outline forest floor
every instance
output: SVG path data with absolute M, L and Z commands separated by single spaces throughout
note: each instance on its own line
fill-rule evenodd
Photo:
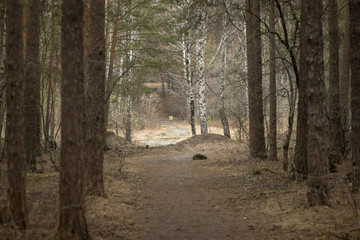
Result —
M 301 181 L 296 182 L 290 178 L 289 174 L 282 171 L 280 162 L 249 158 L 247 146 L 219 135 L 209 134 L 187 139 L 174 145 L 152 148 L 148 148 L 131 145 L 118 147 L 106 152 L 104 167 L 106 198 L 86 196 L 87 220 L 88 228 L 93 239 L 165 239 L 335 239 L 360 239 L 360 217 L 358 217 L 360 196 L 349 192 L 350 185 L 347 175 L 351 168 L 348 162 L 339 167 L 339 171 L 329 176 L 329 206 L 308 208 L 306 202 L 306 183 Z M 7 225 L 0 225 L 0 239 L 51 239 L 55 234 L 59 218 L 58 199 L 58 186 L 59 174 L 55 170 L 47 155 L 44 155 L 38 165 L 44 172 L 27 176 L 27 201 L 30 225 L 27 231 L 19 231 Z M 6 178 L 5 163 L 1 163 L 2 173 L 0 179 L 0 205 L 6 204 Z M 197 153 L 205 154 L 209 159 L 193 161 L 192 156 Z

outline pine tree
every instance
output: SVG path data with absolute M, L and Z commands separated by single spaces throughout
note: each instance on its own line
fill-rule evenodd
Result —
M 6 54 L 5 77 L 7 86 L 6 89 L 6 104 L 7 108 L 6 119 L 6 142 L 7 162 L 8 182 L 7 197 L 8 201 L 7 212 L 9 219 L 13 225 L 22 228 L 26 228 L 28 224 L 28 215 L 26 203 L 26 154 L 24 142 L 25 127 L 24 122 L 24 106 L 23 77 L 24 66 L 22 26 L 23 12 L 23 0 L 13 0 L 11 1 L 6 1 Z
M 249 116 L 249 124 L 250 146 L 250 154 L 254 157 L 265 157 L 266 155 L 264 129 L 264 116 L 263 111 L 262 88 L 262 64 L 261 47 L 260 16 L 260 0 L 247 0 L 246 13 L 246 18 L 247 22 L 246 27 L 247 56 L 248 74 L 248 80 Z
M 306 61 L 307 77 L 308 81 L 307 85 L 308 115 L 307 123 L 308 129 L 307 137 L 308 141 L 307 149 L 308 155 L 308 183 L 307 192 L 309 206 L 315 206 L 327 204 L 327 194 L 328 192 L 327 183 L 328 161 L 327 156 L 326 133 L 326 124 L 327 120 L 326 115 L 325 85 L 324 76 L 324 67 L 323 48 L 324 46 L 322 32 L 322 1 L 307 1 L 307 14 L 308 18 L 306 22 Z
M 62 40 L 61 63 L 62 67 L 61 106 L 61 117 L 62 121 L 61 134 L 60 173 L 60 218 L 57 236 L 58 239 L 89 239 L 85 215 L 84 186 L 84 178 L 85 166 L 84 155 L 85 155 L 83 131 L 84 86 L 83 43 L 83 0 L 64 0 L 62 3 Z
M 105 101 L 105 73 L 106 69 L 105 54 L 105 0 L 90 0 L 89 51 L 89 74 L 88 91 L 87 91 L 89 102 L 89 134 L 87 150 L 88 154 L 88 161 L 87 165 L 88 171 L 88 187 L 87 191 L 99 196 L 104 196 L 105 194 L 103 179 L 103 155 L 105 143 L 105 125 L 104 121 Z

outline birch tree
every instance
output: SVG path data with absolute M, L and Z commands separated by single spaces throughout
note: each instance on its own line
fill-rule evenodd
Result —
M 185 30 L 187 31 L 183 34 L 182 40 L 183 64 L 184 77 L 186 81 L 188 89 L 188 98 L 190 110 L 190 119 L 191 131 L 193 136 L 196 135 L 195 120 L 195 103 L 194 86 L 191 71 L 191 42 L 189 39 L 189 34 L 190 36 L 189 30 Z
M 208 134 L 207 121 L 206 96 L 205 81 L 205 50 L 207 31 L 207 21 L 208 15 L 207 11 L 204 6 L 198 6 L 198 19 L 199 23 L 197 31 L 198 39 L 196 45 L 196 56 L 197 60 L 196 67 L 197 77 L 199 92 L 199 108 L 200 122 L 201 134 Z
M 224 15 L 224 23 L 223 32 L 221 40 L 221 58 L 220 69 L 219 90 L 219 102 L 220 106 L 219 113 L 221 121 L 223 127 L 224 135 L 225 136 L 230 138 L 231 137 L 230 132 L 229 123 L 227 119 L 225 105 L 225 83 L 227 76 L 226 66 L 227 62 L 227 49 L 228 29 L 229 16 L 225 11 Z M 230 4 L 230 2 L 229 1 L 225 1 L 225 8 L 228 9 Z

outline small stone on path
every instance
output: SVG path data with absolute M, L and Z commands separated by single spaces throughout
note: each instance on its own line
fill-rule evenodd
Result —
M 203 160 L 207 159 L 207 156 L 202 154 L 196 154 L 194 155 L 193 156 L 193 160 Z

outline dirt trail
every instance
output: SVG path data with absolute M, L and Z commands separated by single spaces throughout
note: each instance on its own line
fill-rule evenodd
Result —
M 140 160 L 141 172 L 136 176 L 139 195 L 140 208 L 137 213 L 136 222 L 138 226 L 139 235 L 139 239 L 245 239 L 251 235 L 253 240 L 256 233 L 247 230 L 252 228 L 252 226 L 235 214 L 225 209 L 217 204 L 222 196 L 211 194 L 208 190 L 214 187 L 211 180 L 212 176 L 201 168 L 202 162 L 192 160 L 193 153 L 189 152 L 170 155 L 164 158 L 155 158 L 148 160 Z

